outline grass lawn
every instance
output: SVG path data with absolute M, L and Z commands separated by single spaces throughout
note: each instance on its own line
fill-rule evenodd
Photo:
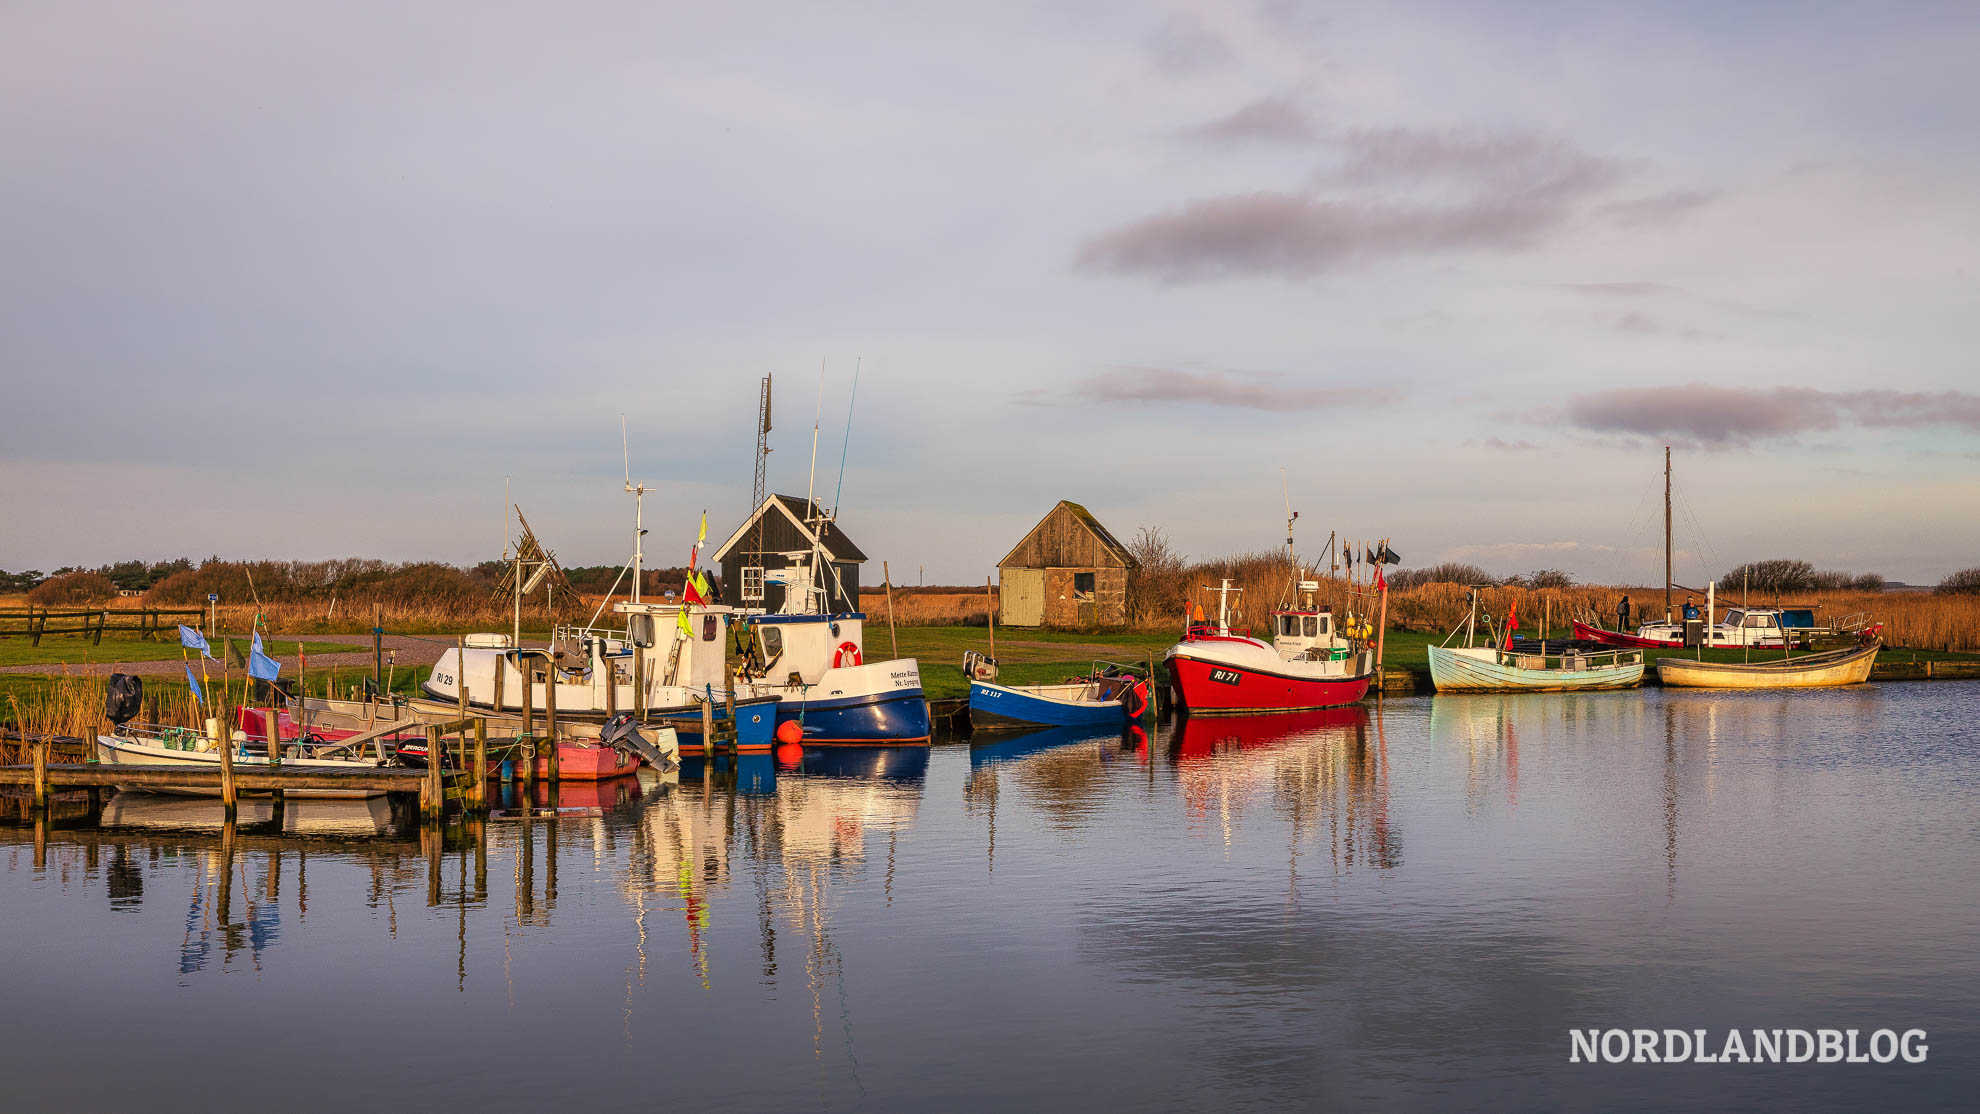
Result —
M 13 727 L 13 706 L 8 697 L 24 700 L 57 682 L 53 674 L 0 674 L 0 726 Z M 370 673 L 369 667 L 345 667 L 334 670 L 312 671 L 308 683 L 309 695 L 321 695 L 326 677 L 333 678 L 335 694 L 346 697 L 353 686 L 359 686 Z M 391 672 L 390 687 L 394 693 L 407 697 L 423 695 L 418 686 L 431 671 L 428 666 L 402 667 Z M 175 701 L 186 698 L 188 686 L 183 679 L 147 676 L 142 678 L 147 694 L 168 695 Z M 239 703 L 241 691 L 240 670 L 234 670 L 229 700 Z M 208 684 L 217 684 L 219 679 L 214 675 Z
M 22 637 L 0 638 L 0 666 L 29 665 L 80 665 L 95 662 L 153 661 L 179 658 L 182 649 L 175 639 L 144 640 L 105 638 L 99 646 L 80 636 L 49 636 L 42 639 L 38 648 Z M 369 650 L 369 645 L 311 641 L 304 643 L 311 654 Z M 292 669 L 297 646 L 295 641 L 271 640 L 264 644 L 270 654 L 286 660 L 285 665 Z M 245 653 L 248 640 L 237 638 L 236 642 Z M 223 650 L 217 639 L 214 644 L 216 656 Z

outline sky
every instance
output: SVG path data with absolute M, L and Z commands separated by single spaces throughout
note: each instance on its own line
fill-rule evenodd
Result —
M 759 382 L 774 376 L 771 489 L 803 493 L 819 424 L 816 489 L 853 538 L 902 583 L 978 583 L 1058 498 L 1082 502 L 1123 539 L 1156 525 L 1193 559 L 1280 545 L 1288 499 L 1306 552 L 1334 532 L 1389 541 L 1408 566 L 1463 560 L 1502 574 L 1556 567 L 1597 583 L 1659 580 L 1663 446 L 1673 446 L 1680 582 L 1777 555 L 1924 584 L 1980 560 L 1980 8 L 1959 4 L 1232 4 L 90 3 L 0 5 L 0 568 L 49 568 L 137 557 L 496 559 L 502 551 L 505 489 L 567 565 L 622 563 L 631 551 L 631 479 L 647 483 L 648 564 L 683 560 L 703 508 L 719 541 L 749 509 Z

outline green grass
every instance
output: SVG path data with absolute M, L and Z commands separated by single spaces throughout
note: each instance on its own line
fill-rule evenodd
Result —
M 12 706 L 7 699 L 10 694 L 21 700 L 56 681 L 54 674 L 0 674 L 0 726 L 14 727 Z M 311 671 L 307 689 L 311 696 L 322 696 L 326 677 L 333 678 L 335 695 L 345 697 L 370 674 L 369 667 L 344 667 L 333 670 Z M 424 695 L 419 687 L 431 670 L 427 666 L 401 666 L 389 673 L 391 691 L 400 696 L 411 697 Z M 188 691 L 188 684 L 182 679 L 146 676 L 142 679 L 147 692 L 182 698 Z M 240 671 L 234 670 L 229 700 L 238 704 L 242 690 Z M 218 674 L 210 674 L 208 686 L 219 684 Z
M 64 665 L 77 666 L 89 663 L 168 660 L 180 657 L 181 648 L 175 639 L 143 640 L 105 638 L 99 646 L 80 636 L 48 636 L 36 647 L 25 637 L 0 638 L 0 666 L 27 665 Z M 309 654 L 352 652 L 369 649 L 368 645 L 310 641 L 305 643 Z M 284 662 L 286 668 L 292 668 L 297 646 L 295 641 L 270 640 L 264 645 L 268 652 Z M 249 641 L 237 638 L 236 643 L 244 654 Z M 216 657 L 224 649 L 217 639 L 213 644 Z

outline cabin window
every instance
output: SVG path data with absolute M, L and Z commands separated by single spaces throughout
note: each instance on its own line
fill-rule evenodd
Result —
M 1331 616 L 1322 616 L 1317 619 L 1319 626 L 1319 636 L 1331 636 Z
M 1314 616 L 1307 616 L 1304 620 L 1304 632 L 1306 637 L 1311 638 L 1318 637 L 1319 633 L 1318 624 L 1318 618 Z
M 1281 636 L 1288 637 L 1294 636 L 1297 632 L 1297 621 L 1295 617 L 1283 614 L 1279 619 L 1279 632 Z
M 702 641 L 709 642 L 715 641 L 718 636 L 718 621 L 715 615 L 703 615 Z
M 783 653 L 783 636 L 780 628 L 772 626 L 759 628 L 759 638 L 765 663 L 775 660 Z
M 1075 594 L 1081 596 L 1092 596 L 1095 591 L 1095 574 L 1090 572 L 1075 572 L 1073 578 L 1073 585 Z
M 740 599 L 744 601 L 762 601 L 764 597 L 765 568 L 761 566 L 746 566 L 741 569 Z

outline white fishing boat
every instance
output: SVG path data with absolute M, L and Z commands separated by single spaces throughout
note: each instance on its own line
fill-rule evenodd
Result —
M 1471 592 L 1471 612 L 1463 625 L 1467 636 L 1465 646 L 1428 646 L 1429 668 L 1437 692 L 1530 692 L 1608 690 L 1640 686 L 1644 673 L 1644 652 L 1640 649 L 1592 649 L 1575 642 L 1550 647 L 1546 641 L 1517 643 L 1508 636 L 1502 643 L 1489 637 L 1485 645 L 1476 644 L 1478 593 Z M 1455 628 L 1445 640 L 1456 637 Z

